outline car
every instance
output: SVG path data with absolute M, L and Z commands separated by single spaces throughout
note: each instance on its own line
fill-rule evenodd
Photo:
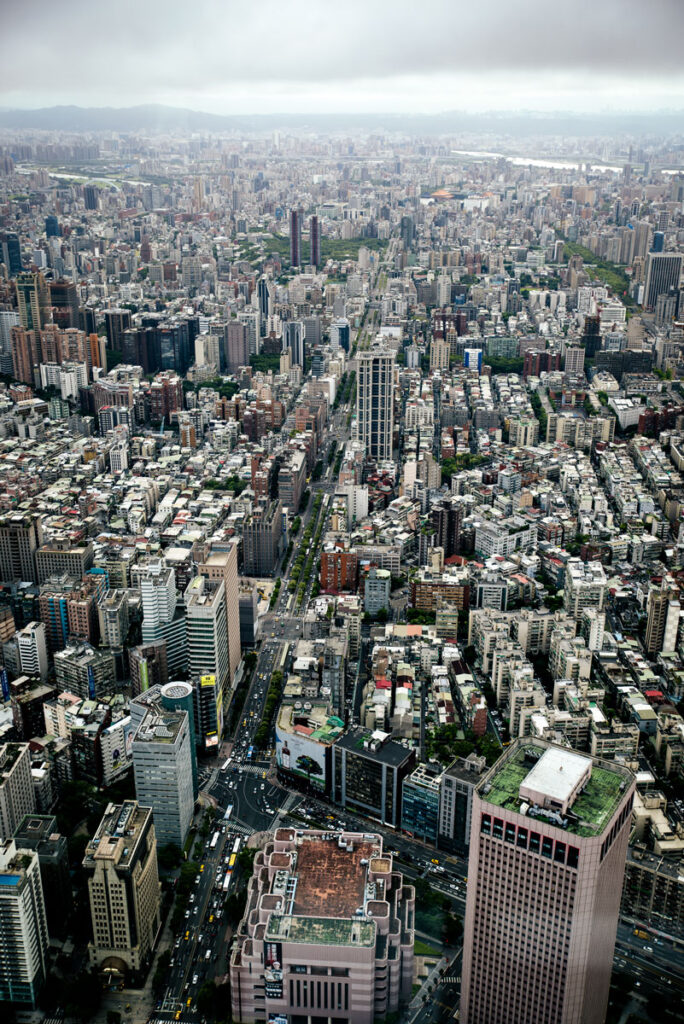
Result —
M 263 783 L 261 783 L 260 788 L 261 791 L 264 791 L 265 787 L 265 784 Z
M 187 908 L 184 915 L 186 919 L 189 918 L 190 914 L 190 910 L 188 909 Z M 187 936 L 186 937 L 187 939 Z

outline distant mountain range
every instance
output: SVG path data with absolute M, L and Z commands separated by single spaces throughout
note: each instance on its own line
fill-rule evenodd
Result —
M 403 114 L 318 114 L 220 115 L 160 105 L 142 105 L 126 108 L 63 106 L 26 110 L 0 110 L 0 129 L 88 132 L 132 132 L 155 133 L 180 132 L 266 132 L 277 130 L 348 131 L 352 132 L 393 131 L 421 135 L 432 135 L 457 132 L 490 132 L 500 135 L 524 136 L 556 134 L 573 136 L 630 134 L 634 135 L 684 133 L 684 111 L 669 111 L 644 114 L 608 114 L 536 113 L 532 112 L 471 114 L 455 111 L 427 115 Z

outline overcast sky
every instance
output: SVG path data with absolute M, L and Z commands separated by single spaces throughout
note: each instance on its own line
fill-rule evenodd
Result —
M 155 102 L 220 113 L 333 112 L 361 111 L 434 112 L 449 110 L 573 110 L 578 111 L 684 109 L 684 0 L 334 0 L 59 0 L 6 0 L 0 20 L 0 107 L 35 107 L 63 104 L 124 106 Z

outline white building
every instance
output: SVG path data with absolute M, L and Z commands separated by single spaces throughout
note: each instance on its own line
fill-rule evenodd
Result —
M 0 1001 L 35 1005 L 47 974 L 48 932 L 38 854 L 31 849 L 18 849 L 14 840 L 6 840 L 0 847 Z

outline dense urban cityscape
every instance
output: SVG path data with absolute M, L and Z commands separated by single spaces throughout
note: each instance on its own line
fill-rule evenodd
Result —
M 0 117 L 0 998 L 4 1022 L 229 1022 L 240 1024 L 645 1024 L 680 1020 L 684 981 L 684 133 L 541 133 L 418 131 L 324 128 L 22 127 Z

